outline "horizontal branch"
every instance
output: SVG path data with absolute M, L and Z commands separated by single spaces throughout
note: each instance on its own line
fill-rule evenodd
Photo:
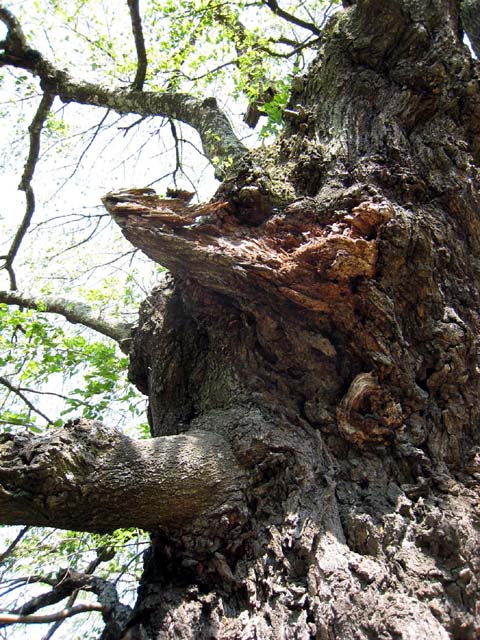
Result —
M 223 178 L 234 164 L 247 152 L 247 148 L 243 145 L 235 134 L 230 123 L 214 98 L 199 99 L 184 93 L 180 93 L 152 91 L 148 92 L 121 88 L 116 89 L 86 82 L 74 82 L 65 71 L 59 69 L 47 60 L 35 49 L 27 48 L 24 42 L 15 41 L 16 47 L 9 46 L 12 33 L 7 22 L 9 30 L 5 41 L 0 46 L 4 53 L 0 53 L 0 66 L 11 66 L 23 69 L 39 77 L 43 91 L 51 95 L 56 95 L 65 103 L 75 103 L 108 108 L 120 114 L 136 113 L 142 116 L 159 116 L 175 119 L 193 127 L 199 133 L 205 155 L 213 165 L 219 178 Z
M 52 589 L 33 598 L 16 610 L 9 612 L 8 616 L 18 616 L 24 618 L 27 623 L 36 621 L 33 616 L 39 610 L 56 604 L 68 597 L 76 597 L 79 591 L 86 591 L 96 594 L 105 622 L 119 630 L 125 626 L 131 614 L 131 608 L 120 601 L 115 585 L 106 579 L 91 574 L 99 563 L 97 558 L 84 574 L 71 568 L 60 571 L 57 575 Z M 75 599 L 71 599 L 64 609 L 70 610 Z M 64 620 L 61 616 L 58 620 Z M 15 622 L 21 622 L 18 618 Z
M 55 91 L 64 103 L 75 102 L 75 103 L 109 108 L 120 114 L 134 113 L 143 116 L 161 116 L 180 121 L 196 129 L 200 137 L 204 153 L 214 167 L 219 178 L 225 177 L 233 165 L 245 155 L 247 149 L 236 136 L 226 116 L 220 109 L 215 98 L 199 99 L 188 94 L 182 93 L 113 90 L 94 84 L 63 81 L 54 83 L 49 89 Z
M 88 305 L 82 302 L 69 300 L 61 297 L 51 296 L 34 297 L 18 291 L 0 291 L 0 303 L 11 305 L 17 305 L 21 307 L 48 313 L 59 314 L 73 324 L 81 324 L 116 341 L 124 352 L 128 351 L 133 325 L 112 320 L 101 316 Z
M 43 624 L 53 622 L 77 615 L 81 613 L 96 611 L 97 612 L 103 612 L 105 608 L 101 605 L 95 604 L 81 604 L 68 609 L 64 609 L 55 613 L 39 615 L 26 615 L 26 616 L 14 614 L 0 614 L 0 624 L 4 625 L 20 623 L 25 624 Z
M 136 527 L 149 530 L 162 526 L 183 526 L 201 516 L 223 513 L 243 505 L 244 474 L 225 439 L 218 435 L 204 431 L 135 441 L 116 429 L 108 429 L 99 422 L 76 420 L 43 436 L 5 433 L 0 435 L 0 524 L 26 524 L 96 532 L 108 532 L 120 528 Z

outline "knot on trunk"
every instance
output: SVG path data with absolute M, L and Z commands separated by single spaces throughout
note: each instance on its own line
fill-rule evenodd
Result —
M 355 377 L 337 409 L 337 418 L 339 430 L 346 439 L 359 445 L 368 444 L 378 444 L 387 443 L 394 431 L 403 423 L 403 413 L 400 405 L 387 390 L 382 388 L 374 374 L 370 373 L 361 373 Z

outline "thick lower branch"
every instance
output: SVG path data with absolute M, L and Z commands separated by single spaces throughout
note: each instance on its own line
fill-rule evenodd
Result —
M 0 524 L 27 524 L 85 531 L 105 532 L 124 527 L 135 527 L 152 530 L 159 526 L 181 527 L 199 517 L 232 510 L 241 506 L 243 499 L 242 489 L 244 476 L 227 442 L 220 436 L 205 432 L 143 440 L 133 440 L 117 430 L 108 429 L 99 422 L 79 420 L 42 437 L 4 434 L 0 437 Z

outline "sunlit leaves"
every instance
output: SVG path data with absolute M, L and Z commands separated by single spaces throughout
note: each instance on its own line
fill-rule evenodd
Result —
M 230 2 L 219 0 L 151 0 L 142 4 L 141 17 L 149 64 L 145 89 L 186 91 L 196 94 L 243 96 L 250 100 L 257 97 L 265 83 L 288 81 L 295 66 L 300 69 L 309 57 L 308 44 L 316 42 L 313 34 L 275 15 L 262 1 L 237 0 Z M 127 3 L 122 0 L 99 4 L 97 0 L 71 0 L 67 3 L 56 0 L 36 0 L 37 16 L 30 22 L 32 31 L 44 28 L 45 19 L 54 26 L 51 45 L 58 58 L 64 53 L 64 62 L 69 65 L 75 61 L 75 73 L 82 67 L 90 79 L 123 87 L 131 83 L 135 74 L 136 56 L 131 30 Z M 331 2 L 282 0 L 281 8 L 305 21 L 320 27 L 326 14 L 339 2 Z
M 9 389 L 0 387 L 0 419 L 4 424 L 26 426 L 33 430 L 45 422 L 33 410 L 26 408 L 21 396 L 25 397 L 59 425 L 68 417 L 82 415 L 87 418 L 104 420 L 110 417 L 118 423 L 121 419 L 116 413 L 129 415 L 130 421 L 144 412 L 144 403 L 133 387 L 126 382 L 127 359 L 111 341 L 99 341 L 80 334 L 75 334 L 38 312 L 13 310 L 5 305 L 0 305 L 0 367 L 4 376 L 21 395 Z

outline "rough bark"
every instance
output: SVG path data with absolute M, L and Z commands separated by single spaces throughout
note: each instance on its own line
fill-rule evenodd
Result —
M 463 28 L 467 34 L 473 49 L 478 59 L 480 56 L 480 4 L 479 0 L 461 0 L 461 16 Z
M 226 441 L 215 434 L 199 431 L 185 435 L 145 440 L 132 440 L 117 430 L 105 428 L 101 423 L 77 420 L 46 436 L 38 437 L 4 434 L 0 438 L 0 521 L 4 524 L 24 524 L 40 526 L 53 526 L 72 530 L 107 532 L 120 527 L 134 527 L 153 530 L 160 525 L 175 527 L 209 517 L 235 519 L 234 511 L 242 512 L 243 473 L 236 462 Z
M 199 208 L 156 198 L 152 193 L 110 194 L 104 201 L 128 239 L 174 273 L 176 286 L 153 294 L 144 306 L 132 356 L 131 376 L 150 397 L 151 426 L 154 436 L 207 427 L 225 436 L 250 476 L 249 519 L 218 538 L 205 532 L 194 538 L 162 527 L 154 536 L 131 628 L 148 638 L 386 638 L 473 639 L 479 637 L 479 406 L 478 336 L 480 224 L 479 220 L 480 98 L 477 65 L 460 41 L 459 4 L 445 0 L 359 1 L 331 21 L 317 59 L 292 96 L 287 130 L 276 148 L 250 156 L 209 206 Z

